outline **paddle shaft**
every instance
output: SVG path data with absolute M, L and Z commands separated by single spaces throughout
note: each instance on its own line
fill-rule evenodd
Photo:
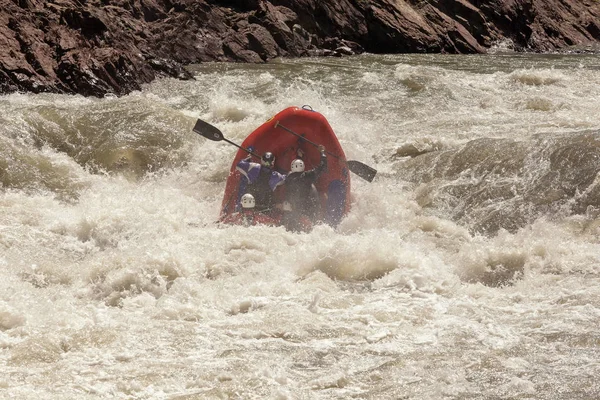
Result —
M 275 128 L 279 127 L 292 134 L 298 137 L 315 146 L 315 147 L 319 147 L 320 145 L 311 141 L 307 139 L 301 135 L 282 125 L 281 125 L 278 120 L 275 125 Z M 339 160 L 343 160 L 338 156 L 326 150 L 325 151 L 326 153 Z
M 193 131 L 212 141 L 224 141 L 242 150 L 259 159 L 261 158 L 260 156 L 250 150 L 239 145 L 225 138 L 220 130 L 207 122 L 198 119 L 193 129 Z M 361 162 L 354 160 L 346 160 L 326 150 L 325 151 L 326 153 L 343 162 L 347 165 L 349 170 L 367 181 L 372 182 L 377 172 L 375 169 Z M 311 141 L 282 125 L 277 121 L 274 128 L 280 127 L 286 131 L 315 146 L 316 147 L 320 147 L 320 145 Z
M 197 133 L 206 138 L 213 141 L 224 141 L 238 148 L 247 152 L 255 157 L 262 158 L 248 149 L 244 148 L 237 144 L 224 137 L 223 133 L 216 127 L 198 118 L 195 125 L 192 130 Z
M 349 170 L 356 174 L 360 177 L 368 181 L 368 182 L 372 182 L 377 172 L 375 169 L 359 161 L 351 160 L 346 160 L 326 150 L 325 151 L 326 153 L 339 160 L 343 162 L 347 165 Z M 282 125 L 281 125 L 278 120 L 275 124 L 275 128 L 279 127 L 286 131 L 317 147 L 321 146 L 309 140 L 290 129 Z
M 222 141 L 223 140 L 230 144 L 231 144 L 238 148 L 247 152 L 253 156 L 258 158 L 259 159 L 262 157 L 258 155 L 250 150 L 243 147 L 223 137 Z

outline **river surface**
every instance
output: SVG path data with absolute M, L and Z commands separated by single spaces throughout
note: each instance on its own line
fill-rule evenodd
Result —
M 97 99 L 63 95 L 12 94 L 0 97 L 0 398 L 21 399 L 588 399 L 600 398 L 600 59 L 597 55 L 524 55 L 501 53 L 472 56 L 411 55 L 283 60 L 266 65 L 208 64 L 193 66 L 196 81 L 160 80 L 129 96 Z M 379 170 L 372 184 L 352 174 L 353 208 L 337 228 L 318 226 L 310 233 L 290 233 L 281 228 L 225 226 L 217 224 L 225 183 L 236 148 L 224 142 L 209 141 L 191 131 L 198 117 L 218 127 L 229 140 L 239 143 L 254 129 L 285 107 L 309 105 L 327 118 L 348 157 Z

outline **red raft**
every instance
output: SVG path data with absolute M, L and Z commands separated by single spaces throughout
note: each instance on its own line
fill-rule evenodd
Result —
M 240 146 L 260 155 L 268 151 L 275 155 L 275 170 L 285 175 L 289 172 L 291 162 L 301 154 L 307 171 L 316 167 L 320 161 L 320 154 L 315 144 L 325 146 L 328 156 L 326 171 L 322 172 L 315 184 L 321 205 L 317 222 L 323 222 L 335 227 L 350 210 L 350 176 L 345 155 L 333 130 L 323 115 L 314 111 L 308 106 L 301 107 L 290 107 L 283 110 L 253 131 Z M 236 168 L 239 161 L 248 156 L 247 152 L 240 149 L 233 160 L 227 181 L 221 209 L 220 221 L 234 223 L 239 220 L 234 215 L 239 209 L 239 200 L 242 195 L 241 191 L 242 175 Z M 285 183 L 276 188 L 274 194 L 276 203 L 284 202 L 285 194 Z M 281 213 L 275 210 L 269 216 L 272 225 L 281 225 Z

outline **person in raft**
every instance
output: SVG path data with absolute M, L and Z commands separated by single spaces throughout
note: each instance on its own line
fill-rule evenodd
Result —
M 270 152 L 266 152 L 262 155 L 260 163 L 250 161 L 251 155 L 237 163 L 236 169 L 242 174 L 242 185 L 240 188 L 240 193 L 247 193 L 252 195 L 255 201 L 254 212 L 270 213 L 274 206 L 274 198 L 273 191 L 285 181 L 286 176 L 274 170 L 275 160 L 275 156 Z M 239 205 L 241 205 L 241 196 L 240 201 Z
M 240 201 L 241 207 L 241 211 L 229 215 L 224 219 L 221 222 L 229 224 L 248 226 L 260 224 L 263 225 L 275 225 L 276 221 L 272 218 L 255 210 L 255 198 L 251 194 L 247 193 L 242 196 Z
M 315 184 L 321 173 L 325 171 L 327 167 L 327 159 L 324 146 L 320 145 L 319 150 L 321 154 L 319 165 L 313 169 L 306 171 L 304 161 L 300 159 L 296 159 L 292 161 L 290 171 L 285 180 L 285 185 L 286 199 L 283 205 L 284 212 L 282 221 L 287 230 L 294 231 L 307 231 L 316 220 L 320 209 L 320 202 L 318 193 Z

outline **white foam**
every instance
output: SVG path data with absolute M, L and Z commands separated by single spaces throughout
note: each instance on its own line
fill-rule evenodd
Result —
M 162 80 L 120 99 L 87 100 L 77 96 L 11 95 L 0 98 L 2 142 L 42 156 L 49 168 L 64 168 L 75 197 L 60 197 L 50 188 L 0 187 L 0 364 L 6 375 L 0 379 L 0 389 L 16 398 L 177 398 L 335 398 L 550 397 L 560 390 L 568 397 L 594 397 L 599 289 L 598 231 L 594 214 L 563 218 L 560 214 L 492 237 L 479 236 L 421 198 L 420 185 L 402 180 L 404 162 L 394 156 L 399 147 L 409 144 L 452 149 L 475 138 L 528 138 L 600 127 L 597 117 L 600 81 L 597 70 L 578 67 L 584 58 L 566 69 L 541 56 L 469 58 L 425 55 L 365 56 L 330 61 L 300 60 L 257 66 L 202 65 L 196 81 Z M 190 131 L 197 117 L 214 124 L 230 139 L 240 143 L 250 131 L 287 106 L 307 104 L 326 115 L 348 156 L 374 167 L 380 172 L 371 184 L 352 174 L 353 208 L 337 229 L 318 225 L 311 233 L 290 233 L 281 228 L 216 225 L 225 182 L 235 148 L 225 143 L 209 141 Z M 53 145 L 29 148 L 32 138 L 44 138 L 43 127 L 59 137 L 123 134 L 116 139 L 136 142 L 159 160 L 175 160 L 132 180 L 117 173 L 96 173 Z

